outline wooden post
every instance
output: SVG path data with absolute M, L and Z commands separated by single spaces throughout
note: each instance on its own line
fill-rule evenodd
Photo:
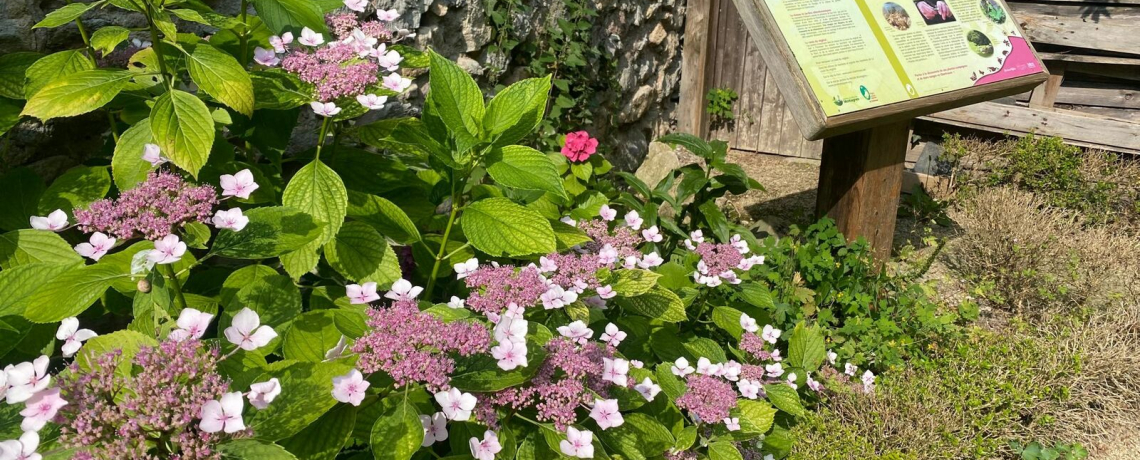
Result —
M 1034 108 L 1051 108 L 1053 107 L 1065 75 L 1066 65 L 1064 62 L 1060 62 L 1049 66 L 1050 75 L 1046 81 L 1032 91 L 1029 100 L 1029 107 Z
M 823 145 L 817 200 L 817 214 L 821 217 L 825 215 L 835 220 L 840 231 L 851 241 L 860 236 L 866 238 L 873 248 L 878 261 L 886 261 L 890 257 L 902 182 L 902 174 L 909 138 L 909 120 L 891 123 L 825 139 Z
M 678 130 L 703 138 L 707 129 L 707 117 L 705 103 L 705 95 L 707 91 L 707 80 L 706 71 L 710 57 L 710 31 L 713 13 L 712 8 L 714 0 L 689 0 L 686 16 L 684 42 L 682 53 L 682 71 L 680 85 L 680 100 L 677 108 Z

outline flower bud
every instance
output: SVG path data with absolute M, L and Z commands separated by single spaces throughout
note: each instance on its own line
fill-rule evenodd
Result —
M 140 279 L 137 284 L 138 291 L 144 293 L 149 293 L 151 289 L 151 283 L 145 279 Z

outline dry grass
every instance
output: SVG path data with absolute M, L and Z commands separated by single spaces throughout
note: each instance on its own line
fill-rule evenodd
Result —
M 961 234 L 947 246 L 944 259 L 948 266 L 976 282 L 992 286 L 994 303 L 1010 307 L 1013 312 L 1037 316 L 1102 306 L 1124 297 L 1135 297 L 1140 287 L 1140 239 L 1112 227 L 1090 226 L 1074 213 L 1049 207 L 1036 195 L 1010 188 L 978 189 L 957 205 L 950 215 L 962 229 Z

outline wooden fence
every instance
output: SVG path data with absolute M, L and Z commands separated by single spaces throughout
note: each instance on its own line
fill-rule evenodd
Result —
M 939 130 L 968 129 L 1015 135 L 1035 133 L 1062 137 L 1071 144 L 1140 155 L 1140 0 L 1054 0 L 1050 1 L 1008 1 L 1013 14 L 1039 52 L 1053 77 L 1040 87 L 1028 93 L 934 114 L 921 118 Z M 738 14 L 732 0 L 689 0 L 683 55 L 684 59 L 679 112 L 679 129 L 728 141 L 737 150 L 819 159 L 822 143 L 805 141 L 799 133 Z M 711 127 L 705 108 L 707 91 L 716 88 L 731 88 L 739 94 L 733 123 Z

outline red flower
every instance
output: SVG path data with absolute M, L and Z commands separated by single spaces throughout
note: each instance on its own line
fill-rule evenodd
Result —
M 579 162 L 584 161 L 597 151 L 598 140 L 590 137 L 589 133 L 585 131 L 579 131 L 566 134 L 565 142 L 560 152 L 572 162 Z

